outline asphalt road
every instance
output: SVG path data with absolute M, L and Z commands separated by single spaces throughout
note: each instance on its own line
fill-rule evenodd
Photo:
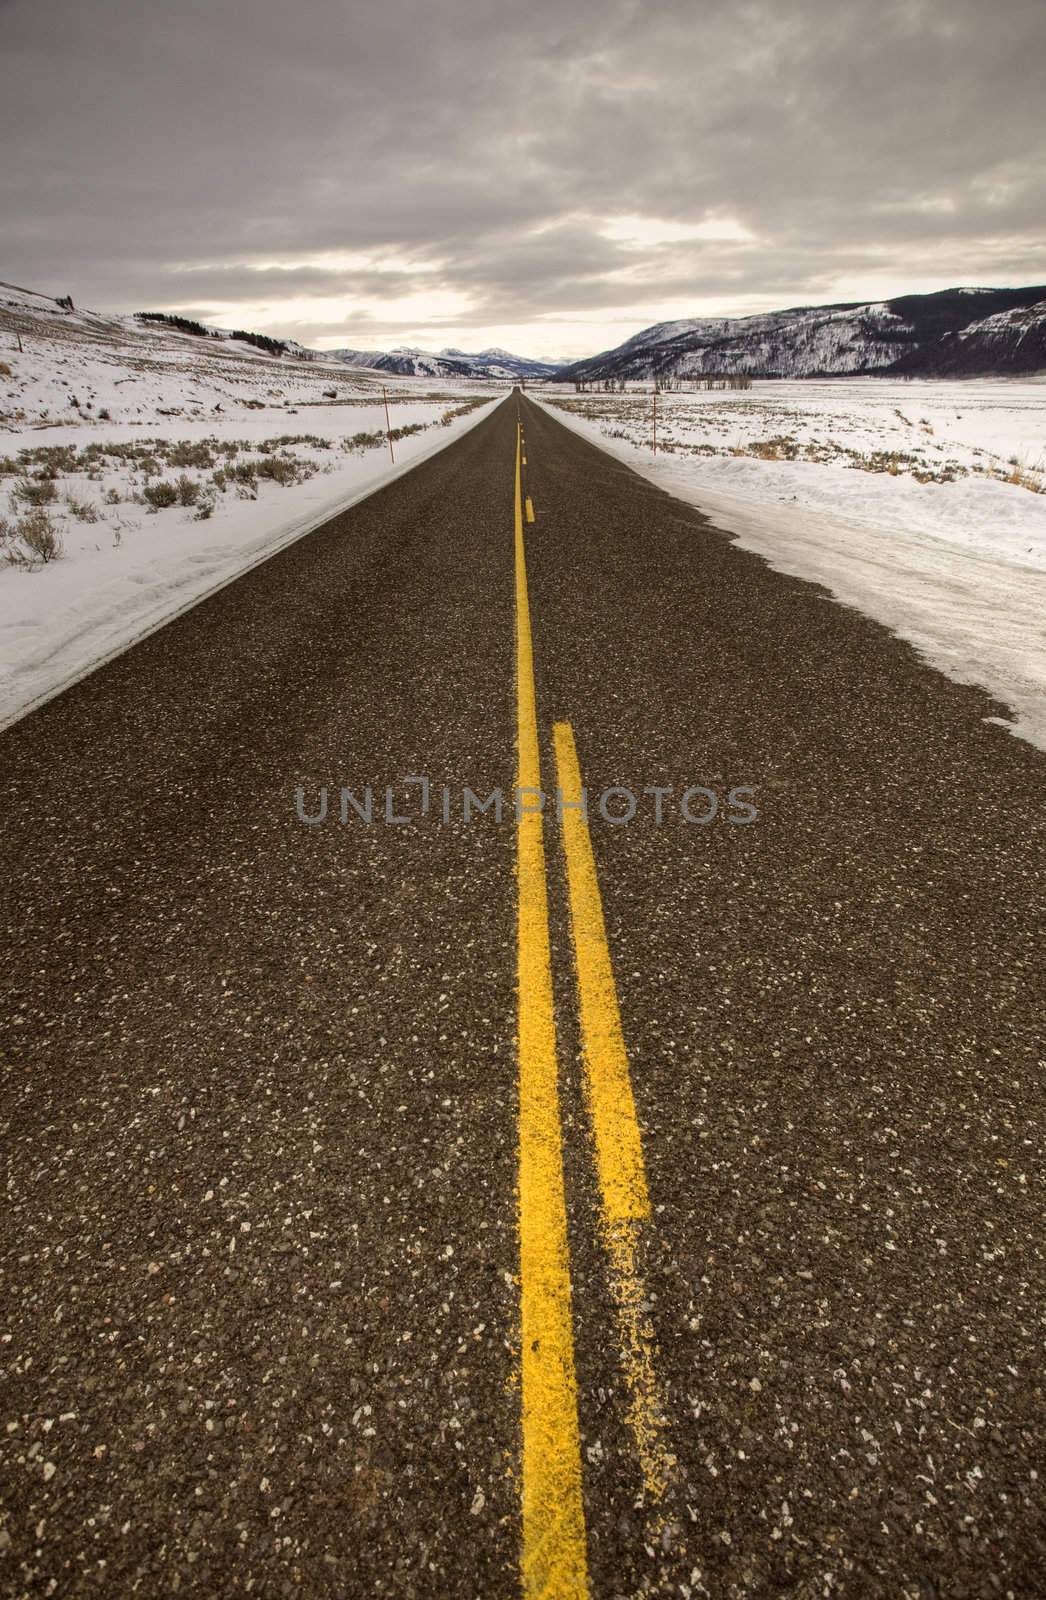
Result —
M 514 395 L 446 451 L 281 554 L 1 735 L 4 1141 L 0 1580 L 4 1595 L 502 1596 L 1041 1596 L 1044 1587 L 1042 1057 L 1045 758 L 984 720 L 999 707 L 923 666 L 909 648 L 813 586 L 786 577 Z M 586 784 L 590 808 L 514 822 L 511 795 L 538 763 L 545 791 Z M 612 786 L 637 796 L 631 822 L 605 822 L 596 802 Z M 464 787 L 507 807 L 462 817 Z

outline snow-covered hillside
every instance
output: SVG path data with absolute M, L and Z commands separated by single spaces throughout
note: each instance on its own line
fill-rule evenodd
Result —
M 977 370 L 1002 375 L 1019 375 L 1046 370 L 1046 298 L 1034 305 L 1017 307 L 999 312 L 942 337 L 922 358 L 921 369 L 928 376 L 948 377 L 963 376 Z
M 481 416 L 497 386 L 387 378 L 395 465 L 390 454 L 381 376 L 294 349 L 279 358 L 238 339 L 197 336 L 159 323 L 65 309 L 45 297 L 0 286 L 0 726 L 197 599 L 443 445 Z
M 613 376 L 637 377 L 652 371 L 683 377 L 729 373 L 752 373 L 802 377 L 812 372 L 846 373 L 889 366 L 904 352 L 906 325 L 879 303 L 858 309 L 793 310 L 739 319 L 695 319 L 664 323 L 639 333 L 614 352 L 567 370 L 565 376 L 596 366 L 595 376 L 603 376 L 603 365 L 614 365 Z
M 160 420 L 168 427 L 172 417 L 236 416 L 262 410 L 272 413 L 380 394 L 380 380 L 367 371 L 293 345 L 280 357 L 216 331 L 214 337 L 198 337 L 164 323 L 64 307 L 53 299 L 0 283 L 0 427 L 79 422 L 88 426 L 109 420 L 147 423 Z
M 1046 371 L 1046 286 L 1019 290 L 961 289 L 866 304 L 798 308 L 735 319 L 694 319 L 662 323 L 639 332 L 617 348 L 559 370 L 560 380 L 589 382 L 669 376 L 683 380 L 710 375 L 746 375 L 787 378 L 877 373 L 970 376 Z

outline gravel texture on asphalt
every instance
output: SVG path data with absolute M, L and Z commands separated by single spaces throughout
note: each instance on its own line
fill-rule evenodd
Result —
M 510 791 L 515 772 L 512 509 L 515 398 L 444 452 L 217 595 L 1 736 L 4 1137 L 0 1584 L 5 1595 L 497 1596 L 518 1593 L 519 1452 L 515 1004 L 515 844 L 510 816 L 461 818 L 461 789 Z M 570 721 L 591 795 L 621 784 L 641 797 L 629 826 L 590 822 L 654 1209 L 643 1261 L 675 1470 L 662 1507 L 642 1503 L 603 1251 L 589 1123 L 578 1076 L 576 1004 L 558 828 L 547 839 L 592 1595 L 1035 1597 L 1046 1583 L 1043 1501 L 1042 958 L 1046 760 L 983 719 L 1000 708 L 939 676 L 887 632 L 752 555 L 522 399 L 535 519 L 526 536 L 544 772 L 553 785 L 552 720 Z M 338 786 L 370 784 L 411 822 L 338 821 Z M 679 794 L 693 784 L 720 793 L 723 811 L 706 827 L 681 820 Z M 728 789 L 753 787 L 756 822 L 726 821 Z M 294 810 L 299 785 L 310 810 L 328 785 L 328 820 L 307 827 Z M 414 774 L 436 785 L 428 817 L 402 779 Z M 672 787 L 659 826 L 644 787 Z M 440 818 L 440 784 L 455 797 L 451 824 Z

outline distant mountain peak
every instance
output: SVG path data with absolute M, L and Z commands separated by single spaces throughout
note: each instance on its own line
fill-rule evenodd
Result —
M 550 378 L 558 371 L 558 364 L 533 360 L 493 347 L 478 353 L 469 353 L 455 347 L 447 347 L 436 353 L 427 352 L 411 346 L 401 346 L 387 351 L 367 352 L 348 350 L 328 352 L 333 356 L 380 371 L 392 372 L 401 375 L 510 381 L 516 379 Z

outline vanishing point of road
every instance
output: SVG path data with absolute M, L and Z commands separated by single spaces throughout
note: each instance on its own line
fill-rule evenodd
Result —
M 1042 957 L 1044 757 L 985 719 L 1001 708 L 938 674 L 882 628 L 766 564 L 514 392 L 449 448 L 207 600 L 0 736 L 4 1148 L 0 1589 L 13 1596 L 503 1597 L 1038 1596 L 1046 1585 L 1043 1501 Z

